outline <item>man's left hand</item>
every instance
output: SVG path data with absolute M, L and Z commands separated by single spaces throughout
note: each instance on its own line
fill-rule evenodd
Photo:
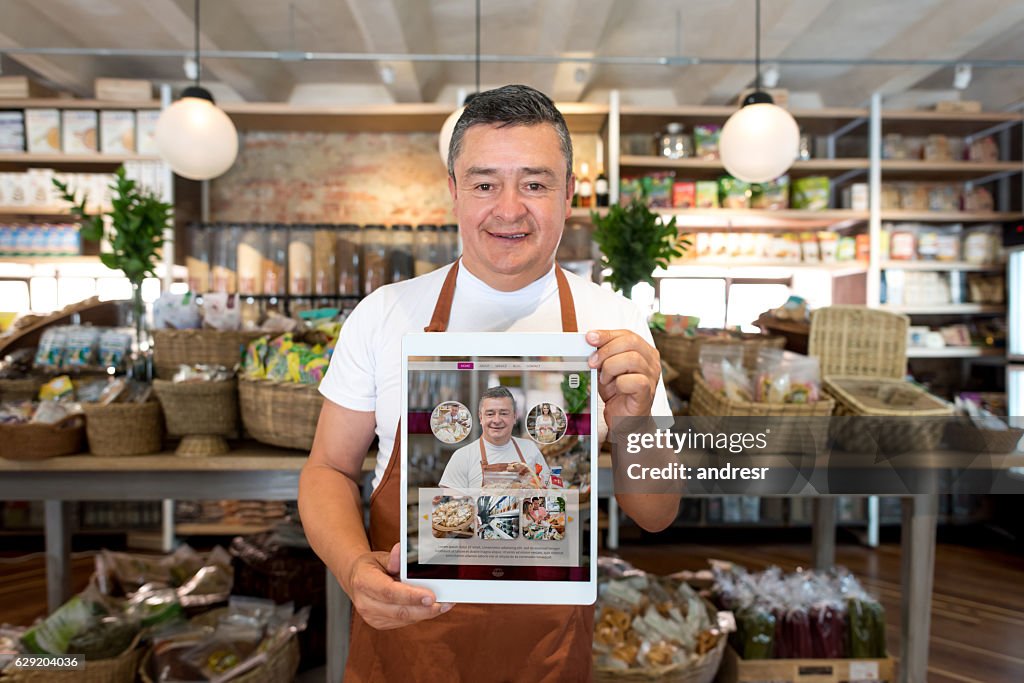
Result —
M 599 393 L 605 404 L 606 421 L 610 423 L 610 417 L 649 416 L 661 373 L 660 355 L 654 347 L 636 333 L 629 330 L 595 330 L 587 333 L 586 341 L 597 348 L 589 360 L 590 367 L 598 369 Z

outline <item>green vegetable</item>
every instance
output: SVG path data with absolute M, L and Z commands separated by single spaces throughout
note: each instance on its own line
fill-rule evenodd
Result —
M 578 414 L 584 412 L 588 406 L 589 400 L 589 385 L 590 377 L 589 373 L 579 373 L 579 387 L 574 389 L 570 387 L 568 375 L 562 381 L 561 388 L 565 404 L 565 409 L 568 414 Z
M 674 217 L 666 223 L 660 216 L 652 212 L 640 199 L 635 198 L 628 206 L 611 206 L 606 217 L 592 211 L 592 220 L 595 226 L 594 239 L 602 253 L 601 266 L 611 270 L 608 280 L 615 290 L 630 298 L 633 286 L 641 282 L 654 283 L 653 273 L 655 269 L 668 267 L 670 259 L 681 256 L 690 242 L 679 236 Z

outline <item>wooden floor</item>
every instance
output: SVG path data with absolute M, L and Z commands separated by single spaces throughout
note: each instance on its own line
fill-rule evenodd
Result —
M 1024 681 L 1024 556 L 942 543 L 938 545 L 928 683 L 976 682 L 1007 683 Z M 738 562 L 753 570 L 775 564 L 787 570 L 809 565 L 811 557 L 809 544 L 734 545 L 702 544 L 640 545 L 633 543 L 623 545 L 618 553 L 640 568 L 659 573 L 707 567 L 707 557 Z M 899 652 L 900 546 L 887 543 L 874 551 L 852 543 L 838 546 L 837 561 L 854 572 L 874 595 L 878 596 L 887 609 L 890 652 L 895 655 Z M 27 624 L 45 612 L 44 556 L 40 554 L 18 558 L 0 558 L 0 623 Z M 94 561 L 89 553 L 74 557 L 74 588 L 79 591 L 86 585 Z

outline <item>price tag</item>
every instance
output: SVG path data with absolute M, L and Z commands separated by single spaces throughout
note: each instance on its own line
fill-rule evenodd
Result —
M 849 679 L 850 683 L 873 683 L 879 681 L 879 667 L 877 662 L 861 662 L 851 661 L 849 665 Z

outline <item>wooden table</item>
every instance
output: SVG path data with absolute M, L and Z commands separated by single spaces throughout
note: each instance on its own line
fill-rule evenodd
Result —
M 305 461 L 305 453 L 262 446 L 247 446 L 228 455 L 205 458 L 181 458 L 169 453 L 137 457 L 98 457 L 82 455 L 35 461 L 0 460 L 0 500 L 44 500 L 48 604 L 51 611 L 70 598 L 68 502 L 93 500 L 234 499 L 297 500 L 299 473 Z M 903 499 L 903 595 L 900 681 L 920 681 L 926 679 L 938 501 L 936 496 L 922 495 Z M 340 680 L 347 654 L 351 604 L 335 579 L 328 573 L 328 681 Z M 814 545 L 815 566 L 822 568 L 833 566 L 835 550 L 835 497 L 815 498 Z M 601 456 L 598 490 L 608 497 L 612 490 L 609 456 Z M 998 461 L 997 468 L 1020 466 L 1024 461 L 1020 456 Z M 374 458 L 368 457 L 362 470 L 367 474 L 373 471 Z

